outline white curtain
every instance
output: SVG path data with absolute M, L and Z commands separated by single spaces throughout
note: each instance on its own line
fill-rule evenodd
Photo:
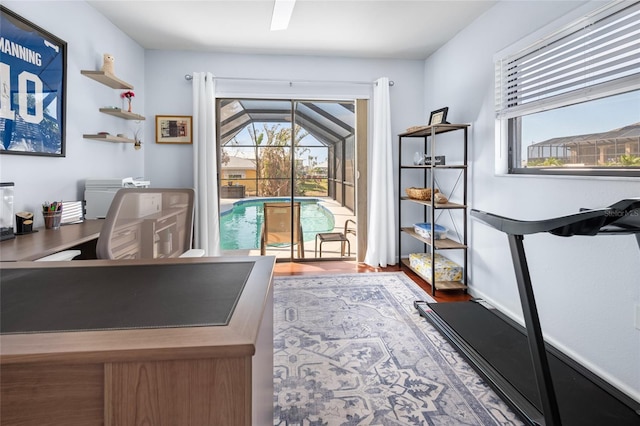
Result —
M 395 223 L 395 200 L 394 195 L 392 149 L 393 144 L 391 128 L 389 89 L 389 78 L 384 77 L 377 79 L 373 92 L 373 127 L 370 161 L 370 186 L 367 251 L 365 257 L 365 263 L 373 267 L 395 265 L 397 231 Z
M 203 73 L 193 72 L 193 150 L 194 188 L 196 193 L 194 227 L 194 248 L 199 248 L 205 250 L 205 256 L 220 256 L 219 208 L 218 201 L 217 166 L 216 125 L 215 92 L 215 81 L 212 73 Z

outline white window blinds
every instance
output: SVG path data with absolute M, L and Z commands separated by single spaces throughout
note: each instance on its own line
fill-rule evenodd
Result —
M 511 118 L 624 92 L 640 88 L 640 2 L 619 1 L 611 3 L 577 22 L 514 54 L 510 54 L 496 61 L 496 110 L 498 118 Z

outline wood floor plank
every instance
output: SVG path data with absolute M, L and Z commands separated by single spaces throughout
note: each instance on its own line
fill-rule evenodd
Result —
M 419 286 L 431 296 L 431 286 L 412 271 L 405 267 L 398 265 L 390 266 L 383 268 L 374 268 L 362 263 L 354 261 L 322 261 L 308 262 L 277 262 L 274 269 L 274 276 L 306 275 L 328 273 L 365 273 L 388 272 L 395 272 L 402 271 Z M 463 291 L 436 291 L 435 299 L 439 302 L 467 301 L 471 299 L 471 296 Z

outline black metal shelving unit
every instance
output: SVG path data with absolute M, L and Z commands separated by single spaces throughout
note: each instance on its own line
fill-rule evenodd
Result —
M 398 242 L 398 256 L 402 264 L 413 271 L 419 276 L 430 284 L 434 295 L 437 290 L 466 290 L 468 281 L 467 274 L 468 259 L 467 250 L 467 224 L 468 148 L 468 124 L 448 124 L 444 123 L 421 127 L 399 134 L 399 168 L 398 191 L 399 195 L 398 206 L 399 223 Z M 460 211 L 462 218 L 451 218 L 453 223 L 458 223 L 460 227 L 455 229 L 455 238 L 435 239 L 435 232 L 430 232 L 430 238 L 425 238 L 415 232 L 413 226 L 404 226 L 402 222 L 402 206 L 405 202 L 418 204 L 424 206 L 422 221 L 436 225 L 438 214 L 443 211 Z M 416 165 L 403 158 L 403 143 L 410 143 L 418 147 L 431 159 L 435 159 L 440 153 L 436 142 L 437 136 L 451 132 L 460 132 L 462 136 L 459 142 L 453 141 L 449 143 L 459 143 L 462 151 L 462 161 L 452 164 L 428 164 Z M 437 204 L 432 200 L 419 200 L 405 196 L 405 189 L 403 185 L 403 172 L 417 172 L 423 172 L 423 182 L 424 188 L 430 188 L 433 195 L 437 186 L 437 175 L 441 173 L 458 173 L 456 183 L 446 195 L 449 200 L 447 203 Z M 441 250 L 463 250 L 463 277 L 461 281 L 436 281 L 435 272 L 435 253 Z M 431 255 L 432 263 L 431 274 L 426 276 L 412 267 L 408 258 L 402 258 L 402 240 L 403 234 L 411 237 L 424 243 L 424 250 Z

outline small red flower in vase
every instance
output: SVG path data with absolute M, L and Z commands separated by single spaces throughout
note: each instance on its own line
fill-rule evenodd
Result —
M 121 98 L 126 98 L 128 102 L 128 112 L 132 112 L 131 99 L 131 98 L 135 97 L 135 95 L 133 91 L 127 91 L 120 94 Z

